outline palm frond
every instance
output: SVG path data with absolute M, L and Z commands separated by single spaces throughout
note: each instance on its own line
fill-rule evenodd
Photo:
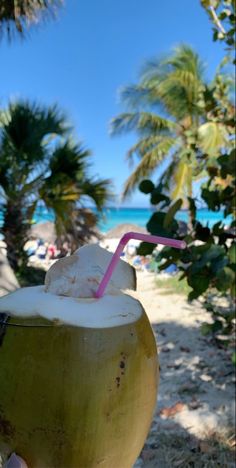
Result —
M 156 114 L 149 112 L 138 112 L 134 113 L 123 113 L 118 116 L 111 121 L 111 134 L 116 135 L 134 130 L 141 134 L 147 134 L 155 132 L 165 132 L 169 133 L 174 130 L 177 126 L 173 121 L 166 119 Z
M 174 50 L 172 54 L 160 59 L 153 60 L 147 63 L 143 71 L 141 78 L 141 87 L 148 89 L 146 100 L 152 103 L 159 104 L 161 103 L 166 112 L 170 113 L 178 119 L 186 116 L 186 113 L 192 110 L 197 112 L 197 108 L 196 103 L 198 95 L 198 90 L 203 81 L 203 65 L 198 55 L 189 46 L 181 45 Z
M 0 131 L 0 138 L 2 150 L 7 158 L 9 157 L 13 165 L 17 164 L 20 170 L 30 170 L 32 165 L 43 160 L 45 156 L 45 139 L 50 135 L 55 138 L 55 135 L 64 136 L 68 130 L 68 126 L 65 117 L 56 106 L 50 107 L 39 106 L 35 103 L 30 103 L 26 101 L 20 101 L 15 103 L 10 103 L 8 108 L 0 117 L 1 122 Z
M 200 142 L 200 145 L 203 150 L 204 151 L 209 154 L 215 153 L 218 157 L 220 148 L 224 147 L 227 142 L 228 136 L 226 131 L 225 126 L 217 122 L 208 122 L 201 125 L 198 130 L 198 134 Z
M 46 207 L 53 210 L 55 217 L 55 223 L 57 234 L 67 240 L 73 248 L 78 247 L 78 241 L 88 240 L 93 233 L 93 227 L 96 221 L 96 217 L 92 212 L 88 213 L 84 208 L 84 197 L 92 198 L 100 211 L 110 195 L 110 181 L 89 178 L 88 174 L 90 165 L 90 151 L 82 147 L 81 143 L 74 143 L 67 132 L 61 113 L 57 113 L 57 108 L 45 108 L 40 106 L 16 103 L 0 114 L 0 191 L 6 202 L 4 209 L 2 231 L 7 244 L 8 257 L 12 260 L 12 265 L 16 267 L 22 258 L 23 247 L 26 242 L 35 207 L 39 201 L 43 201 Z
M 135 156 L 141 160 L 138 165 L 125 184 L 123 196 L 129 194 L 135 187 L 142 177 L 147 177 L 159 164 L 164 157 L 169 156 L 172 160 L 162 176 L 162 180 L 164 189 L 172 192 L 174 198 L 191 196 L 193 178 L 203 176 L 204 168 L 200 161 L 204 152 L 204 158 L 214 152 L 217 157 L 220 150 L 225 144 L 230 145 L 230 141 L 233 122 L 231 111 L 229 113 L 229 85 L 220 77 L 220 83 L 213 83 L 211 88 L 206 84 L 204 76 L 204 65 L 198 54 L 189 46 L 183 44 L 175 48 L 171 54 L 151 61 L 146 64 L 136 85 L 124 88 L 121 95 L 125 104 L 129 104 L 131 112 L 122 113 L 112 120 L 111 127 L 112 133 L 116 135 L 132 131 L 137 133 L 138 139 L 127 153 L 127 162 L 132 162 Z M 209 114 L 209 110 L 215 109 L 219 102 L 216 92 L 219 87 L 221 91 L 221 102 L 225 102 L 225 108 L 212 112 L 214 119 Z M 215 122 L 215 115 L 221 120 L 227 111 L 228 119 L 227 135 L 223 129 L 227 127 Z
M 127 180 L 125 184 L 122 196 L 123 199 L 129 195 L 135 188 L 142 178 L 148 177 L 152 171 L 156 169 L 167 155 L 163 152 L 158 147 L 149 151 L 145 154 L 136 168 Z
M 24 38 L 30 26 L 55 15 L 58 9 L 62 4 L 64 0 L 1 0 L 0 9 L 0 36 L 4 36 L 5 32 L 9 40 L 13 39 L 17 35 L 19 35 Z
M 177 70 L 185 70 L 190 72 L 199 79 L 202 80 L 204 73 L 205 65 L 196 52 L 188 45 L 184 44 L 180 44 L 174 48 L 172 53 L 161 57 L 154 58 L 151 60 L 147 61 L 142 70 L 141 77 L 143 82 L 148 82 L 153 79 L 159 81 L 166 77 L 170 73 Z
M 101 210 L 107 202 L 112 200 L 114 195 L 112 191 L 112 184 L 110 179 L 90 179 L 92 178 L 85 180 L 81 186 L 81 189 L 84 196 L 88 197 L 94 201 L 98 210 Z
M 50 157 L 49 168 L 54 178 L 58 174 L 63 174 L 74 180 L 79 180 L 81 175 L 84 176 L 89 166 L 88 158 L 91 156 L 91 152 L 87 149 L 82 147 L 81 143 L 76 143 L 76 144 L 69 140 L 67 140 L 62 144 L 57 145 Z
M 133 108 L 137 110 L 140 106 L 146 105 L 149 101 L 149 90 L 147 86 L 146 85 L 144 86 L 140 84 L 136 84 L 138 85 L 131 85 L 123 87 L 119 90 L 119 96 L 121 101 L 130 108 Z
M 132 165 L 134 156 L 135 154 L 139 159 L 144 157 L 145 154 L 150 151 L 155 149 L 158 154 L 168 155 L 171 148 L 177 143 L 177 139 L 175 137 L 171 137 L 159 135 L 151 135 L 147 137 L 140 140 L 134 145 L 130 148 L 126 156 L 126 158 Z
M 178 119 L 182 119 L 189 115 L 199 114 L 200 109 L 197 105 L 198 97 L 201 84 L 194 76 L 191 72 L 180 70 L 169 74 L 163 82 L 161 82 L 156 90 L 156 93 L 164 105 L 167 111 Z
M 25 182 L 27 183 L 23 184 L 21 192 L 22 195 L 26 195 L 28 196 L 32 194 L 33 193 L 37 193 L 41 186 L 45 175 L 44 172 L 40 172 L 37 176 L 38 177 L 34 177 L 30 182 Z
M 174 48 L 172 55 L 166 57 L 163 61 L 163 65 L 168 67 L 174 70 L 183 70 L 191 72 L 197 79 L 202 80 L 204 75 L 205 65 L 198 54 L 194 51 L 192 47 L 186 44 L 180 44 Z

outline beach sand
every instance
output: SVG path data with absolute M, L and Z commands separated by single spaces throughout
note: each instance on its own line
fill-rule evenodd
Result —
M 182 454 L 183 463 L 178 464 L 181 459 L 181 453 L 194 442 L 200 444 L 209 434 L 220 433 L 224 434 L 227 429 L 234 426 L 235 408 L 234 396 L 235 388 L 235 376 L 233 372 L 231 360 L 232 349 L 228 351 L 216 347 L 211 337 L 205 337 L 201 335 L 200 328 L 203 322 L 211 323 L 211 315 L 196 301 L 192 305 L 187 302 L 184 296 L 172 294 L 166 295 L 164 280 L 162 290 L 155 288 L 155 274 L 144 272 L 138 272 L 138 290 L 140 294 L 140 298 L 150 319 L 157 342 L 160 362 L 160 381 L 157 406 L 149 435 L 141 455 L 134 467 L 143 467 L 147 468 L 181 466 L 212 466 L 199 461 L 199 465 L 184 464 L 184 455 Z M 176 446 L 176 439 L 180 445 L 177 451 L 180 457 L 175 458 L 176 452 L 171 462 L 170 457 L 171 450 Z

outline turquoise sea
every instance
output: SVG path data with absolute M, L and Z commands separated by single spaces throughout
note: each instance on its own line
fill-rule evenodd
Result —
M 98 227 L 101 232 L 105 233 L 111 229 L 115 228 L 118 224 L 127 223 L 131 223 L 143 227 L 145 227 L 149 219 L 153 212 L 150 208 L 106 208 L 100 216 Z M 221 221 L 225 224 L 229 224 L 231 220 L 231 217 L 224 218 L 223 212 L 213 212 L 206 209 L 199 209 L 197 212 L 197 219 L 204 225 L 210 227 L 217 222 Z M 34 222 L 38 223 L 48 221 L 53 221 L 54 217 L 52 212 L 48 211 L 43 207 L 38 207 L 35 213 Z M 178 220 L 187 221 L 188 219 L 188 215 L 187 211 L 180 211 L 177 216 Z M 0 211 L 0 226 L 1 224 L 2 217 Z
M 130 223 L 145 227 L 147 223 L 154 211 L 150 209 L 146 208 L 121 208 L 119 209 L 111 208 L 105 210 L 104 219 L 101 219 L 99 223 L 99 227 L 102 232 L 106 232 L 111 229 L 122 223 Z M 197 213 L 197 218 L 203 225 L 207 225 L 210 227 L 219 221 L 223 221 L 224 224 L 229 224 L 231 220 L 230 217 L 224 218 L 223 212 L 212 212 L 206 209 L 200 209 Z M 188 220 L 188 211 L 182 211 L 177 214 L 177 219 L 187 222 Z
M 153 212 L 150 208 L 106 208 L 100 218 L 98 225 L 100 231 L 104 233 L 115 227 L 119 224 L 126 223 L 130 223 L 135 224 L 139 226 L 145 227 L 149 219 Z M 197 218 L 203 225 L 207 225 L 210 227 L 218 221 L 223 221 L 224 224 L 229 224 L 231 220 L 230 217 L 224 218 L 223 212 L 213 212 L 206 209 L 200 209 L 197 213 Z M 49 212 L 43 208 L 38 208 L 35 214 L 34 220 L 36 223 L 51 220 L 49 221 L 53 221 L 53 214 Z M 178 213 L 177 217 L 179 220 L 186 221 L 188 220 L 188 215 L 187 211 L 182 211 Z

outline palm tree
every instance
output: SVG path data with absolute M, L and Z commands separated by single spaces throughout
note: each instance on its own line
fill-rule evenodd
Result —
M 162 185 L 170 192 L 173 199 L 181 197 L 185 199 L 191 195 L 193 178 L 199 177 L 202 173 L 204 162 L 203 154 L 214 150 L 218 154 L 221 147 L 225 142 L 225 135 L 223 126 L 217 121 L 210 124 L 206 122 L 206 101 L 208 94 L 213 95 L 214 83 L 210 89 L 204 81 L 204 66 L 197 53 L 188 46 L 182 45 L 174 49 L 173 53 L 159 60 L 148 62 L 142 71 L 140 80 L 138 84 L 124 88 L 121 93 L 122 99 L 130 111 L 121 114 L 111 121 L 111 131 L 114 136 L 125 132 L 136 131 L 138 138 L 137 143 L 130 148 L 127 154 L 127 160 L 132 164 L 135 156 L 139 163 L 126 182 L 123 193 L 123 197 L 127 196 L 143 178 L 150 175 L 165 159 L 169 162 L 162 178 Z
M 24 37 L 27 30 L 31 24 L 36 24 L 39 20 L 44 19 L 50 15 L 54 15 L 58 7 L 62 4 L 62 0 L 1 0 L 0 5 L 0 34 L 6 33 L 9 39 L 13 38 L 16 33 L 23 37 Z
M 8 260 L 15 270 L 27 261 L 22 250 L 28 237 L 34 213 L 38 204 L 43 202 L 47 208 L 54 210 L 56 230 L 59 239 L 65 238 L 70 241 L 72 248 L 76 247 L 79 241 L 87 240 L 93 231 L 96 219 L 94 214 L 85 209 L 85 200 L 88 196 L 94 203 L 98 210 L 102 208 L 109 195 L 109 180 L 92 179 L 87 172 L 91 153 L 82 147 L 81 143 L 74 143 L 70 135 L 70 131 L 65 118 L 59 110 L 55 107 L 46 108 L 25 102 L 20 102 L 10 105 L 0 116 L 0 198 L 3 202 L 3 225 L 1 230 L 7 245 Z

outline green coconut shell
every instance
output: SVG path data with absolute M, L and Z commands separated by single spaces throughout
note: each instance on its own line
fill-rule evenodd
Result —
M 35 317 L 24 319 L 16 317 L 10 319 L 9 324 L 16 323 L 21 326 L 7 325 L 0 347 L 0 452 L 7 457 L 14 451 L 23 458 L 30 468 L 131 468 L 143 447 L 151 422 L 156 402 L 158 375 L 157 351 L 154 336 L 145 311 L 139 320 L 131 324 L 108 328 L 88 328 L 54 324 L 44 319 Z M 21 325 L 36 325 L 30 328 Z

